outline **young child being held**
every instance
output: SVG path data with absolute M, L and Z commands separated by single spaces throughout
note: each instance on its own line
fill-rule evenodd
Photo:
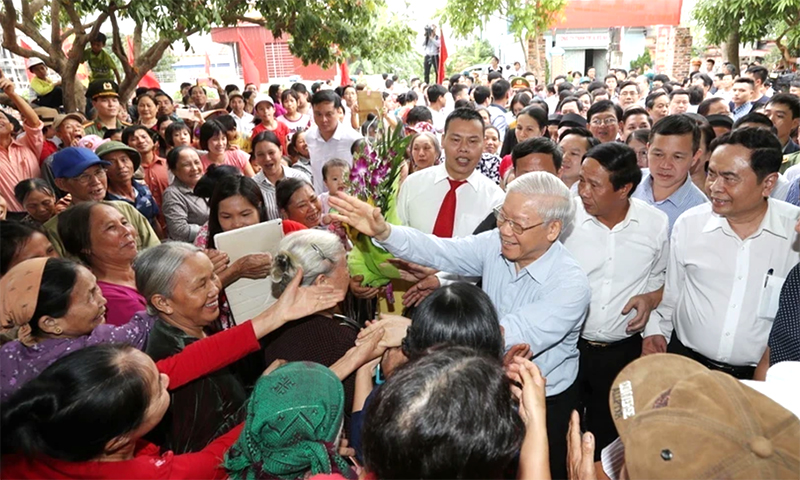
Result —
M 344 228 L 340 222 L 333 222 L 329 213 L 330 209 L 329 199 L 331 195 L 337 192 L 346 190 L 346 186 L 350 173 L 350 167 L 347 162 L 341 159 L 335 158 L 324 163 L 322 171 L 323 179 L 328 191 L 318 195 L 322 205 L 322 223 L 327 226 L 328 230 L 340 237 L 345 248 L 348 252 L 352 248 L 348 239 Z
M 326 162 L 323 166 L 322 171 L 323 179 L 328 191 L 319 196 L 322 205 L 323 215 L 323 224 L 327 225 L 331 223 L 331 219 L 329 215 L 330 206 L 329 201 L 330 196 L 337 192 L 346 190 L 346 183 L 350 173 L 350 168 L 348 164 L 345 160 L 335 158 Z

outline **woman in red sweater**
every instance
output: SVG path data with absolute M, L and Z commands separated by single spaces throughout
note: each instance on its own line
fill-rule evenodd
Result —
M 200 452 L 180 455 L 160 451 L 159 447 L 141 439 L 158 424 L 169 406 L 169 391 L 225 366 L 260 348 L 258 339 L 290 321 L 333 306 L 343 298 L 330 286 L 298 287 L 303 275 L 300 271 L 291 283 L 291 288 L 270 308 L 252 320 L 189 345 L 180 353 L 155 363 L 145 354 L 130 346 L 116 345 L 100 345 L 82 349 L 59 360 L 15 393 L 2 407 L 2 478 L 175 479 L 225 478 L 225 472 L 220 466 L 225 452 L 238 438 L 241 425 L 216 439 Z

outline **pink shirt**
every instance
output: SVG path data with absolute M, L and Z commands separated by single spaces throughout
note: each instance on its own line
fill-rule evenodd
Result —
M 243 175 L 249 162 L 249 155 L 241 150 L 236 149 L 234 150 L 226 150 L 225 155 L 224 165 L 230 165 L 239 168 Z M 200 157 L 204 170 L 207 170 L 212 163 L 208 158 L 208 154 L 205 154 Z
M 146 310 L 146 299 L 135 289 L 130 287 L 108 283 L 101 280 L 96 282 L 107 302 L 106 323 L 112 325 L 123 325 L 129 322 L 136 312 Z
M 8 204 L 8 210 L 14 212 L 23 212 L 24 208 L 16 199 L 14 195 L 14 187 L 22 180 L 41 177 L 41 172 L 38 159 L 41 153 L 44 141 L 41 123 L 38 128 L 32 128 L 23 123 L 25 133 L 16 139 L 9 145 L 8 149 L 0 148 L 0 192 Z

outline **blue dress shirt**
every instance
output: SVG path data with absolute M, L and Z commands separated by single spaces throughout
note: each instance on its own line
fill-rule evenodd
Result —
M 671 234 L 674 225 L 679 216 L 684 212 L 693 207 L 708 202 L 706 195 L 692 182 L 691 178 L 687 174 L 687 179 L 682 186 L 667 198 L 661 201 L 656 201 L 654 197 L 653 188 L 653 181 L 649 171 L 643 170 L 643 178 L 631 197 L 646 201 L 646 202 L 667 214 L 669 221 L 669 234 Z
M 579 355 L 577 343 L 591 297 L 589 279 L 571 255 L 558 240 L 541 257 L 517 273 L 516 264 L 502 257 L 500 236 L 498 229 L 463 238 L 446 239 L 424 234 L 413 228 L 392 225 L 390 236 L 380 244 L 394 255 L 412 262 L 465 276 L 482 276 L 482 288 L 489 296 L 498 312 L 504 331 L 506 348 L 521 343 L 528 343 L 534 356 L 533 360 L 547 379 L 546 394 L 552 396 L 562 392 L 573 384 L 577 376 Z

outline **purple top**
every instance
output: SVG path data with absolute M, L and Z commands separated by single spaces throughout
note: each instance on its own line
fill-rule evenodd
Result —
M 75 338 L 60 338 L 46 339 L 30 347 L 25 346 L 17 340 L 7 343 L 0 348 L 0 400 L 4 402 L 17 390 L 23 385 L 36 377 L 45 369 L 60 358 L 74 351 L 90 346 L 103 343 L 122 343 L 131 345 L 138 349 L 143 350 L 154 321 L 158 318 L 143 311 L 135 314 L 127 324 L 120 326 L 102 324 L 96 327 L 90 334 Z
M 146 309 L 146 300 L 136 289 L 126 286 L 114 284 L 102 281 L 97 281 L 97 284 L 107 302 L 106 323 L 115 326 L 123 325 L 129 322 L 135 313 Z

